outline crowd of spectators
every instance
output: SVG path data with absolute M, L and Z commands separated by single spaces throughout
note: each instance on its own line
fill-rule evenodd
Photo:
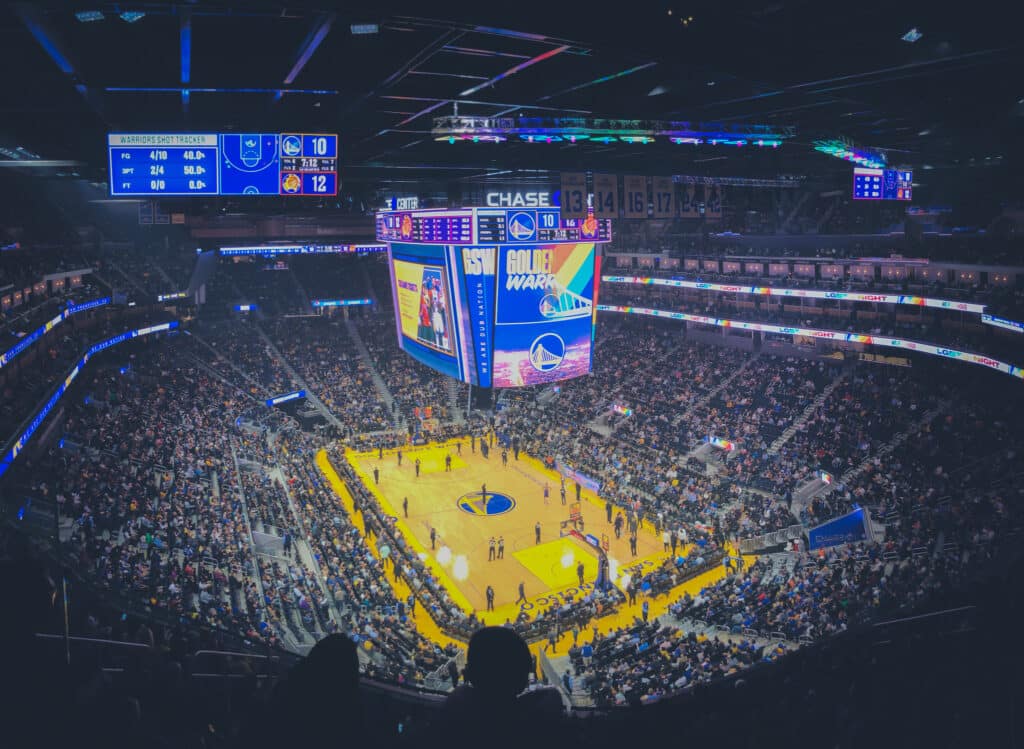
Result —
M 394 410 L 403 415 L 407 423 L 414 424 L 417 420 L 415 409 L 419 408 L 422 415 L 429 408 L 432 417 L 444 422 L 450 421 L 449 411 L 452 405 L 449 391 L 450 379 L 417 361 L 397 348 L 394 342 L 395 334 L 394 320 L 387 316 L 369 316 L 357 320 L 358 334 L 368 349 L 375 369 L 381 376 L 394 401 Z
M 569 650 L 575 676 L 590 693 L 599 707 L 606 708 L 612 705 L 647 704 L 690 687 L 739 672 L 757 662 L 774 660 L 786 652 L 784 647 L 767 646 L 744 640 L 733 642 L 715 637 L 707 638 L 655 620 L 649 623 L 639 621 L 632 626 L 619 629 L 597 638 L 583 655 L 583 648 L 576 646 Z
M 721 557 L 727 539 L 758 535 L 802 521 L 809 526 L 862 504 L 888 525 L 885 543 L 804 556 L 782 570 L 759 563 L 671 607 L 675 617 L 791 641 L 821 639 L 892 609 L 908 609 L 963 582 L 970 569 L 992 557 L 1003 533 L 1020 518 L 1012 505 L 1014 462 L 1020 448 L 1011 409 L 1000 419 L 994 393 L 925 423 L 923 416 L 947 404 L 959 382 L 888 368 L 842 367 L 830 360 L 751 353 L 687 340 L 668 322 L 601 318 L 593 375 L 551 387 L 525 389 L 507 398 L 493 428 L 539 458 L 562 460 L 602 482 L 602 494 L 633 522 L 648 522 L 694 547 L 689 556 L 646 574 L 647 595 L 666 595 L 686 573 Z M 384 445 L 403 442 L 345 322 L 318 316 L 262 321 L 199 322 L 189 334 L 132 348 L 130 367 L 92 369 L 67 409 L 66 449 L 53 452 L 33 475 L 33 492 L 53 500 L 74 523 L 63 548 L 112 595 L 253 641 L 301 649 L 335 631 L 360 642 L 365 672 L 401 684 L 420 684 L 445 668 L 455 653 L 425 640 L 414 625 L 415 610 L 426 611 L 444 630 L 465 639 L 484 622 L 474 613 L 460 610 L 342 457 L 343 444 Z M 672 625 L 636 625 L 594 648 L 594 662 L 576 664 L 599 705 L 651 700 L 780 655 L 772 646 L 702 640 Z M 377 315 L 353 323 L 370 352 L 370 361 L 401 409 L 432 405 L 440 418 L 439 436 L 481 433 L 481 421 L 452 422 L 446 381 L 400 353 L 393 342 L 393 320 Z M 361 523 L 346 515 L 312 457 L 324 442 L 282 412 L 266 410 L 262 398 L 299 387 L 286 361 L 347 429 L 328 454 L 355 500 Z M 616 591 L 588 593 L 507 624 L 529 640 L 541 640 L 618 609 L 626 597 Z M 792 492 L 819 467 L 840 474 L 867 467 L 803 509 L 792 507 Z M 912 440 L 891 456 L 882 449 L 896 433 L 917 429 Z M 707 434 L 733 441 L 735 451 L 705 453 Z M 799 427 L 779 450 L 769 449 L 797 421 Z M 410 592 L 398 596 L 389 574 Z M 614 404 L 633 409 L 629 416 L 613 411 Z M 993 476 L 1006 476 L 1004 486 L 993 488 Z M 831 386 L 819 407 L 811 404 Z
M 393 414 L 383 402 L 373 380 L 373 374 L 359 353 L 343 321 L 324 317 L 302 317 L 275 321 L 267 330 L 277 348 L 334 416 L 341 421 L 348 437 L 361 433 L 371 433 L 390 429 L 393 424 Z

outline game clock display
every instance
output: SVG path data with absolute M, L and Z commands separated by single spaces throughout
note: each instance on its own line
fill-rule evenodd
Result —
M 854 171 L 854 179 L 853 198 L 860 200 L 895 200 L 908 201 L 912 200 L 912 186 L 913 172 L 906 170 L 880 169 L 873 168 L 857 167 Z
M 336 134 L 283 133 L 216 133 L 201 134 L 180 133 L 176 134 L 108 134 L 111 195 L 116 197 L 206 195 L 244 195 L 335 196 L 338 192 L 338 147 Z

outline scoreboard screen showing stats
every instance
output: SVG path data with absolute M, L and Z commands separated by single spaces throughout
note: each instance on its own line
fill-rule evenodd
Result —
M 276 133 L 171 133 L 167 134 L 108 134 L 111 196 L 118 197 L 245 195 L 334 196 L 338 193 L 338 146 L 336 134 Z
M 543 233 L 542 212 L 472 208 L 447 211 L 403 211 L 378 213 L 378 236 L 387 238 L 398 342 L 407 354 L 450 377 L 482 387 L 513 388 L 554 382 L 587 374 L 591 371 L 600 260 L 594 244 L 610 240 L 610 230 L 593 219 L 562 228 L 552 223 L 551 234 Z M 395 235 L 404 236 L 404 241 L 393 241 Z
M 854 172 L 853 198 L 863 200 L 897 200 L 908 201 L 912 200 L 912 190 L 913 172 L 908 170 L 881 169 L 875 168 L 855 167 Z

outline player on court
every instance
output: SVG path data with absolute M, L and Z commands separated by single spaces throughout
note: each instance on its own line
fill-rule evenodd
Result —
M 549 505 L 549 486 L 546 482 L 543 489 L 543 500 L 545 505 Z

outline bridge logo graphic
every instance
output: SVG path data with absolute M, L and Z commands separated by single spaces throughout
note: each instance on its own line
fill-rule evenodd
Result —
M 517 241 L 532 241 L 536 236 L 537 227 L 535 214 L 528 212 L 517 212 L 510 216 L 508 222 L 508 231 L 512 238 Z
M 584 297 L 565 288 L 553 279 L 548 286 L 548 291 L 542 298 L 539 305 L 539 311 L 542 316 L 548 319 L 555 320 L 571 319 L 591 316 L 593 311 L 592 302 Z
M 529 360 L 534 369 L 541 372 L 549 372 L 557 368 L 563 360 L 566 352 L 566 347 L 563 339 L 555 333 L 544 333 L 532 342 L 529 352 Z

